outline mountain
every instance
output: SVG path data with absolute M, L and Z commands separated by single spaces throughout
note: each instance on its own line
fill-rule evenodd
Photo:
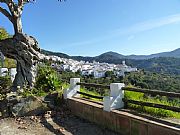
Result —
M 110 63 L 117 64 L 121 64 L 124 59 L 128 65 L 131 65 L 132 67 L 136 67 L 140 69 L 144 69 L 148 71 L 166 74 L 176 75 L 180 75 L 180 48 L 170 52 L 166 52 L 148 55 L 131 55 L 127 56 L 119 54 L 115 52 L 107 52 L 95 57 L 91 57 L 75 56 L 70 56 L 66 54 L 62 53 L 54 52 L 43 50 L 42 51 L 44 54 L 49 55 L 55 55 L 64 58 L 72 59 L 80 61 L 82 61 L 80 60 L 92 62 L 94 61 Z
M 180 58 L 180 48 L 177 49 L 169 52 L 164 52 L 155 54 L 147 55 L 131 55 L 125 57 L 128 59 L 148 59 L 160 57 L 169 57 Z
M 115 52 L 110 52 L 112 51 L 104 53 L 98 56 L 99 57 L 113 57 L 115 59 L 133 59 L 137 60 L 148 59 L 160 57 L 169 57 L 180 58 L 180 48 L 177 49 L 169 52 L 164 52 L 155 54 L 147 55 L 125 55 L 119 54 Z
M 115 52 L 109 51 L 111 52 L 107 52 L 100 55 L 95 58 L 109 57 L 108 58 L 114 57 L 112 58 L 116 59 L 123 59 L 127 57 L 123 55 Z
M 130 59 L 139 60 L 148 59 L 160 57 L 169 57 L 180 58 L 180 48 L 177 49 L 169 52 L 155 53 L 157 54 L 145 55 L 124 55 L 114 52 L 111 51 L 107 52 L 95 57 L 91 57 L 75 56 L 70 56 L 66 54 L 58 52 L 47 51 L 47 50 L 42 49 L 42 53 L 46 54 L 47 55 L 54 55 L 64 58 L 71 58 L 79 60 L 85 60 L 85 61 L 90 59 L 90 61 L 92 60 L 105 59 L 103 58 L 108 59 Z
M 71 57 L 68 55 L 63 53 L 57 52 L 48 51 L 43 49 L 42 48 L 41 53 L 42 53 L 46 55 L 53 55 L 58 56 L 62 58 L 66 58 L 70 59 Z

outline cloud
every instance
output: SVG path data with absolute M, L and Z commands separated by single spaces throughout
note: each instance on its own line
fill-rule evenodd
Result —
M 173 15 L 172 15 L 156 19 L 150 20 L 145 21 L 137 23 L 129 27 L 121 29 L 117 29 L 109 32 L 108 35 L 106 32 L 106 35 L 102 35 L 101 37 L 96 37 L 92 39 L 78 42 L 71 43 L 66 46 L 77 46 L 88 45 L 92 45 L 99 42 L 104 41 L 118 37 L 126 35 L 130 36 L 126 39 L 131 40 L 135 38 L 135 36 L 134 34 L 150 30 L 154 29 L 167 25 L 171 24 L 180 23 L 180 14 L 175 14 Z
M 131 26 L 128 28 L 115 30 L 117 31 L 115 33 L 120 35 L 133 34 L 141 32 L 150 30 L 160 27 L 171 24 L 179 23 L 180 21 L 180 14 L 174 14 L 176 15 L 172 15 L 156 19 L 152 20 L 150 20 L 138 23 Z

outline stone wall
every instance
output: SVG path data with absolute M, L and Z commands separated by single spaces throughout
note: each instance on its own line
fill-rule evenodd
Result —
M 180 135 L 180 128 L 178 128 L 150 120 L 132 114 L 127 112 L 115 110 L 109 112 L 103 111 L 103 106 L 99 104 L 76 98 L 71 98 L 67 99 L 67 104 L 72 113 L 73 114 L 77 116 L 87 120 L 93 122 L 106 128 L 110 129 L 119 133 L 122 135 Z

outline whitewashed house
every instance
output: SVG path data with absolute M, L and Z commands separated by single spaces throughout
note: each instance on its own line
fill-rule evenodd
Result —
M 70 65 L 62 65 L 62 69 L 65 71 L 66 70 L 68 70 L 69 66 Z
M 83 70 L 81 71 L 81 75 L 86 76 L 92 75 L 93 74 L 93 70 L 89 69 L 90 70 Z
M 124 77 L 125 76 L 125 72 L 120 70 L 118 71 L 114 71 L 114 74 L 118 77 L 122 77 L 120 76 Z
M 100 78 L 105 77 L 105 72 L 107 71 L 98 70 L 94 70 L 93 74 L 94 76 L 94 78 Z

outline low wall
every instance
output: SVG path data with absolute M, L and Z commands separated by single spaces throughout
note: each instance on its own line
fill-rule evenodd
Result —
M 110 112 L 103 111 L 103 106 L 99 104 L 80 99 L 74 98 L 70 98 L 68 99 L 67 100 L 67 104 L 72 113 L 73 114 L 77 116 L 90 121 L 107 128 L 117 132 L 123 135 L 180 135 L 180 129 L 157 122 L 143 118 L 139 116 L 134 115 L 130 113 L 116 110 L 114 110 Z

